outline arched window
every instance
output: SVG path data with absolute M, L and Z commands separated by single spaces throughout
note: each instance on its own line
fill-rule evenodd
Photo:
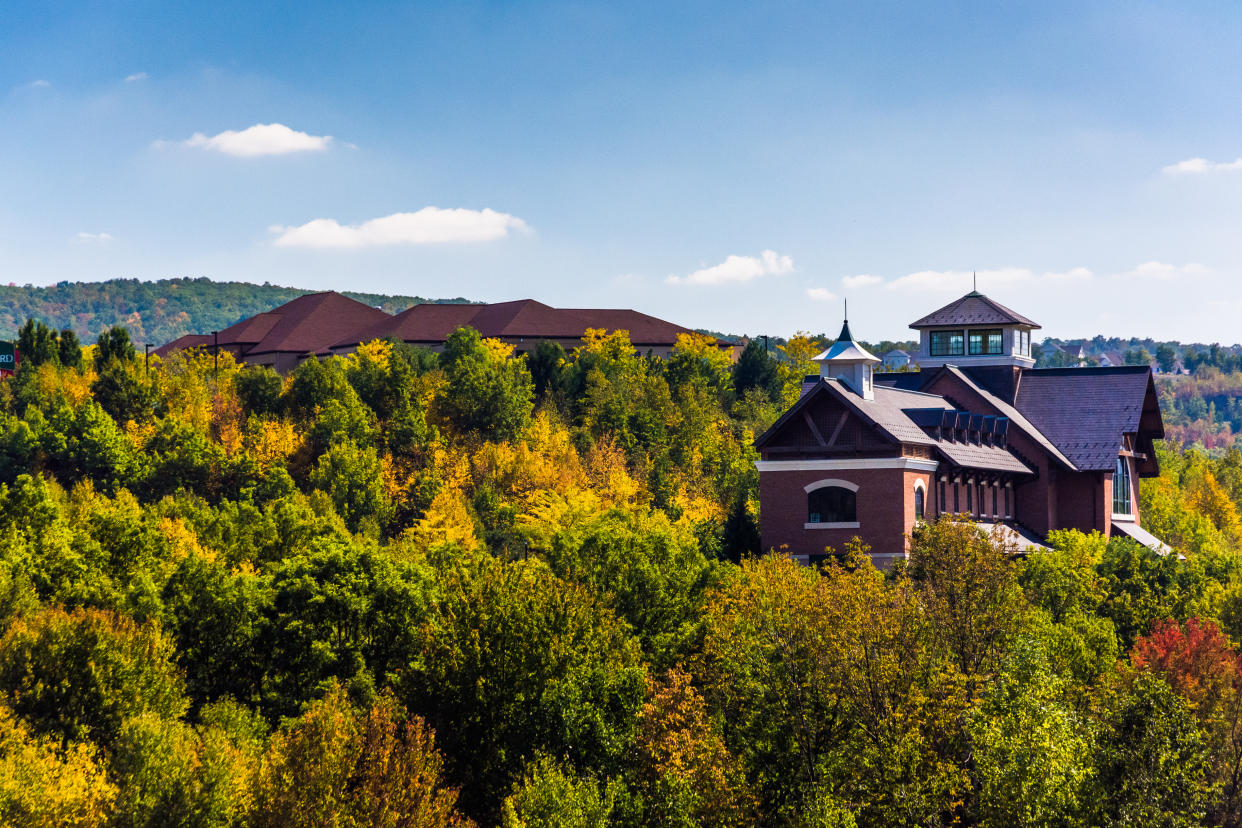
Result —
M 811 490 L 808 494 L 808 523 L 813 524 L 857 523 L 856 500 L 856 492 L 850 488 L 837 485 L 829 485 Z
M 916 521 L 923 521 L 925 510 L 925 495 L 924 488 L 920 485 L 916 485 L 914 492 L 914 503 L 915 517 Z
M 1113 514 L 1132 515 L 1131 488 L 1131 479 L 1128 459 L 1119 455 L 1116 465 L 1116 469 L 1113 480 Z

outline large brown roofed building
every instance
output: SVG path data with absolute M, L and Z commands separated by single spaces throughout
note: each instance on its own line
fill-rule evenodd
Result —
M 944 514 L 962 514 L 1001 531 L 1020 547 L 1039 546 L 1051 530 L 1068 529 L 1127 536 L 1159 550 L 1168 548 L 1140 526 L 1137 480 L 1159 474 L 1153 444 L 1165 434 L 1151 371 L 1146 367 L 1032 369 L 1028 334 L 1039 325 L 974 291 L 912 325 L 923 334 L 920 372 L 872 374 L 879 360 L 854 341 L 846 323 L 838 340 L 817 358 L 821 374 L 805 379 L 801 398 L 758 441 L 763 548 L 782 550 L 804 562 L 824 555 L 827 547 L 839 551 L 855 536 L 867 543 L 877 563 L 886 564 L 906 554 L 908 538 L 920 522 Z
M 632 310 L 624 309 L 568 309 L 554 308 L 534 300 L 527 299 L 484 305 L 416 305 L 392 317 L 351 333 L 333 344 L 333 353 L 351 353 L 361 342 L 389 338 L 412 344 L 439 350 L 452 332 L 463 326 L 472 327 L 482 335 L 513 345 L 517 353 L 530 352 L 539 341 L 558 342 L 568 351 L 581 345 L 588 330 L 626 331 L 636 350 L 667 357 L 679 335 L 693 333 L 690 329 Z M 728 348 L 732 344 L 721 341 L 719 347 Z
M 174 350 L 187 347 L 210 348 L 218 347 L 233 354 L 239 361 L 270 366 L 281 372 L 287 372 L 308 356 L 330 354 L 329 348 L 337 341 L 355 331 L 392 317 L 383 311 L 334 292 L 306 294 L 267 312 L 258 314 L 213 334 L 182 337 L 158 349 L 155 353 L 162 356 Z

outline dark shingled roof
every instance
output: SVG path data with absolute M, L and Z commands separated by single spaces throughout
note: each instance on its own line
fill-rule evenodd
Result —
M 1033 474 L 1034 470 L 1006 449 L 998 446 L 942 440 L 936 443 L 937 449 L 953 464 L 962 467 L 1025 474 Z
M 689 329 L 629 309 L 558 309 L 530 299 L 485 305 L 416 305 L 396 316 L 376 323 L 334 343 L 334 347 L 346 347 L 374 339 L 392 337 L 407 342 L 443 342 L 455 329 L 468 325 L 485 337 L 544 339 L 581 339 L 588 329 L 623 330 L 628 332 L 631 343 L 637 346 L 673 345 L 680 334 L 693 333 Z
M 175 351 L 184 349 L 205 347 L 213 345 L 212 335 L 186 334 L 161 346 L 153 351 L 152 354 L 162 358 Z
M 251 317 L 219 332 L 219 344 L 243 346 L 245 356 L 277 352 L 304 354 L 325 352 L 333 343 L 359 330 L 391 317 L 383 311 L 334 292 L 325 292 L 304 295 L 267 312 Z
M 949 372 L 963 384 L 981 396 L 1003 416 L 1008 417 L 1013 425 L 1021 430 L 1037 442 L 1054 457 L 1072 470 L 1078 470 L 1074 463 L 1059 449 L 1057 445 L 1020 411 L 975 381 L 955 365 L 945 365 L 940 370 Z M 1025 371 L 1021 382 L 1025 383 L 1026 375 Z
M 973 291 L 909 325 L 913 329 L 954 325 L 1021 325 L 1039 329 L 1038 324 L 980 293 Z
M 1122 367 L 1041 369 L 1024 371 L 1018 389 L 1016 407 L 1081 470 L 1112 471 L 1125 433 L 1138 433 L 1149 393 L 1155 394 L 1148 366 L 1120 366 Z M 1163 427 L 1160 423 L 1157 437 L 1163 437 Z

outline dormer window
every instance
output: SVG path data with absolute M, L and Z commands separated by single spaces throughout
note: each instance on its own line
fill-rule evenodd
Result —
M 930 331 L 930 351 L 932 356 L 964 356 L 965 339 L 963 330 L 951 330 L 949 331 Z
M 969 330 L 969 355 L 999 355 L 1003 353 L 1002 334 L 1001 329 L 986 329 L 982 330 Z

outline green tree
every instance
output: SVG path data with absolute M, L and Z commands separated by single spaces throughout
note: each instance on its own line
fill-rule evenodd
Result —
M 370 546 L 318 540 L 305 552 L 288 558 L 275 568 L 271 580 L 272 599 L 264 650 L 268 669 L 263 683 L 267 706 L 273 715 L 290 715 L 336 679 L 361 697 L 369 696 L 378 684 L 387 684 L 416 657 L 419 628 L 428 614 L 427 575 L 416 564 L 399 562 Z
M 233 375 L 234 388 L 246 412 L 260 416 L 270 416 L 279 413 L 281 408 L 280 397 L 284 387 L 284 382 L 280 375 L 268 366 L 248 365 Z
M 177 718 L 187 709 L 182 682 L 172 662 L 172 643 L 153 625 L 143 625 L 105 611 L 48 609 L 12 622 L 0 643 L 0 685 L 16 713 L 28 721 L 36 732 L 60 736 L 66 744 L 88 738 L 106 751 L 114 748 L 126 719 L 149 711 L 165 718 Z
M 120 326 L 114 326 L 100 333 L 97 342 L 97 348 L 94 355 L 94 365 L 97 372 L 101 372 L 108 364 L 114 360 L 121 363 L 130 363 L 136 359 L 136 352 L 127 329 Z
M 56 331 L 40 321 L 29 318 L 18 332 L 17 345 L 20 361 L 20 368 L 35 368 L 46 363 L 59 364 L 60 348 Z
M 974 746 L 975 772 L 978 778 L 978 810 L 981 825 L 1003 827 L 1081 825 L 1086 784 L 1092 771 L 1090 729 L 1064 701 L 1064 680 L 1054 675 L 1038 641 L 1022 637 L 1015 640 L 994 682 L 986 690 L 981 704 L 974 710 L 969 727 Z
M 1208 783 L 1208 758 L 1204 739 L 1186 705 L 1161 678 L 1141 675 L 1128 691 L 1119 695 L 1110 707 L 1096 748 L 1096 823 L 1110 826 L 1135 825 L 1167 827 L 1199 825 L 1212 792 Z
M 339 513 L 351 530 L 357 530 L 366 522 L 371 522 L 377 530 L 387 523 L 392 506 L 383 483 L 382 465 L 376 450 L 370 446 L 358 446 L 349 440 L 338 440 L 322 455 L 310 476 L 310 485 L 327 493 Z
M 339 687 L 330 685 L 324 697 L 273 739 L 257 781 L 257 805 L 254 822 L 257 827 L 318 828 L 325 825 L 370 826 L 377 828 L 434 828 L 472 825 L 455 810 L 457 793 L 441 784 L 442 761 L 432 733 L 418 717 L 406 717 L 391 697 L 382 697 L 368 710 L 356 710 Z
M 747 343 L 732 368 L 732 382 L 735 393 L 739 398 L 752 389 L 760 389 L 774 401 L 780 400 L 781 384 L 776 361 L 766 349 L 764 343 L 758 338 Z
M 81 369 L 83 364 L 81 346 L 75 331 L 67 328 L 60 331 L 58 347 L 58 354 L 59 364 L 67 368 L 75 369 Z
M 526 761 L 543 754 L 563 757 L 581 771 L 607 777 L 619 774 L 631 742 L 644 689 L 644 672 L 636 643 L 630 636 L 626 624 L 595 600 L 586 589 L 554 577 L 540 561 L 499 562 L 484 554 L 473 556 L 447 548 L 441 562 L 441 598 L 430 621 L 423 626 L 418 662 L 402 676 L 403 700 L 436 727 L 449 760 L 449 778 L 462 786 L 462 803 L 469 813 L 495 820 L 500 801 L 521 775 Z
M 448 383 L 436 400 L 439 415 L 461 432 L 472 432 L 500 441 L 515 439 L 525 428 L 532 412 L 534 391 L 532 379 L 524 361 L 510 358 L 500 348 L 490 347 L 472 328 L 460 328 L 449 336 L 440 358 Z
M 614 805 L 611 791 L 602 791 L 599 782 L 591 775 L 579 776 L 548 757 L 542 757 L 530 765 L 521 780 L 504 802 L 501 825 L 505 828 L 604 828 L 610 824 L 610 818 Z

